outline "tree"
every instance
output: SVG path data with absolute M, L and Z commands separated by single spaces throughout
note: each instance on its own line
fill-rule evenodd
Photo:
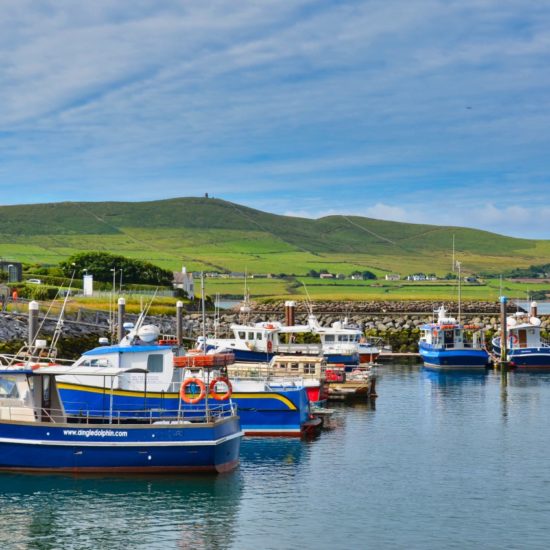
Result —
M 118 281 L 118 273 L 122 268 L 124 282 L 131 284 L 146 284 L 168 286 L 173 282 L 173 273 L 148 262 L 127 258 L 123 256 L 100 252 L 83 252 L 72 256 L 65 261 L 60 263 L 60 267 L 64 275 L 69 278 L 75 272 L 75 277 L 80 278 L 86 272 L 93 275 L 95 280 L 103 282 L 109 282 L 113 280 L 113 274 L 112 269 L 116 269 L 116 276 Z

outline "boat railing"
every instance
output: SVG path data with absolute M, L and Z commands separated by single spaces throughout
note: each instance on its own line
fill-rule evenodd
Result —
M 315 344 L 302 344 L 292 343 L 288 344 L 280 343 L 276 345 L 276 349 L 277 353 L 301 353 L 305 355 L 318 355 L 321 351 L 323 346 L 319 343 Z
M 0 402 L 0 420 L 32 422 L 40 421 L 55 424 L 67 423 L 88 424 L 106 423 L 111 424 L 133 423 L 140 424 L 152 424 L 178 422 L 211 422 L 237 414 L 237 405 L 231 402 L 227 403 L 210 402 L 207 406 L 202 402 L 196 405 L 187 405 L 176 411 L 159 408 L 120 410 L 109 411 L 104 409 L 86 409 L 80 406 L 78 412 L 67 403 L 70 412 L 60 409 L 49 409 L 37 407 L 30 407 L 23 404 L 5 405 Z
M 317 373 L 313 367 L 311 372 L 304 372 L 309 369 L 300 368 L 294 369 L 291 367 L 278 367 L 268 364 L 263 365 L 256 365 L 228 366 L 228 372 L 232 380 L 234 377 L 253 379 L 277 377 L 316 379 L 323 375 L 324 369 L 320 369 Z
M 458 343 L 448 343 L 443 345 L 444 349 L 452 350 L 453 349 L 482 349 L 482 347 L 481 342 L 477 344 L 476 344 L 472 342 L 462 342 Z

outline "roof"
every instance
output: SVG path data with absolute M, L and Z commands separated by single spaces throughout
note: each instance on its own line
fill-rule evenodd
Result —
M 147 369 L 142 367 L 122 368 L 116 368 L 111 366 L 101 367 L 68 366 L 67 366 L 47 366 L 41 367 L 33 371 L 33 374 L 67 375 L 90 376 L 118 376 L 127 373 L 146 373 Z
M 83 355 L 88 356 L 101 355 L 117 353 L 132 353 L 145 352 L 169 350 L 171 349 L 171 346 L 161 345 L 123 346 L 117 345 L 111 346 L 101 346 L 85 352 L 84 351 Z

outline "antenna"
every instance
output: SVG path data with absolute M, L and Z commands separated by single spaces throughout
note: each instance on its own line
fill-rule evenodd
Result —
M 306 303 L 309 313 L 309 315 L 313 315 L 313 309 L 310 296 L 306 286 L 305 282 L 302 281 L 302 283 L 304 287 L 307 298 Z
M 455 268 L 455 234 L 453 234 L 452 239 L 452 270 L 454 274 Z

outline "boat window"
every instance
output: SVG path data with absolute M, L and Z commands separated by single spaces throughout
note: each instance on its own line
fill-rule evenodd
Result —
M 334 335 L 331 335 L 327 334 L 326 336 L 325 334 L 324 341 L 327 342 L 334 342 Z
M 306 363 L 304 366 L 304 374 L 314 374 L 315 372 L 315 366 L 314 364 Z
M 291 363 L 290 368 L 291 366 L 291 371 L 298 371 L 299 369 L 299 364 L 297 363 Z
M 163 372 L 163 354 L 149 354 L 147 361 L 147 369 L 149 372 L 156 373 Z
M 0 398 L 18 398 L 19 394 L 15 380 L 11 377 L 5 376 L 0 376 Z
M 262 340 L 262 333 L 257 333 L 257 340 Z
M 238 334 L 238 338 L 242 340 L 244 340 L 246 337 L 246 333 L 243 331 L 239 331 Z
M 253 340 L 254 338 L 254 334 L 253 332 L 249 332 L 248 335 L 248 340 Z
M 345 335 L 339 335 L 338 339 L 340 343 L 341 342 L 345 342 L 347 339 Z

